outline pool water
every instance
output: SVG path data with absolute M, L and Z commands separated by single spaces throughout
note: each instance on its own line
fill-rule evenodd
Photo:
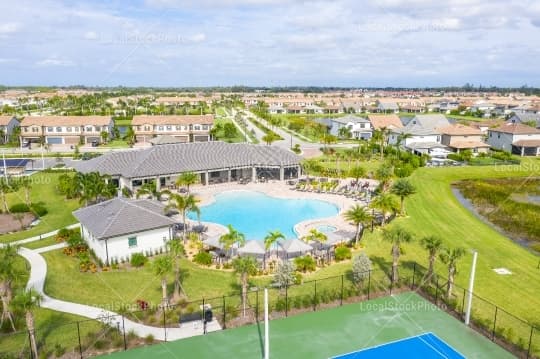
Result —
M 236 229 L 245 235 L 246 240 L 254 239 L 263 240 L 270 230 L 279 230 L 287 238 L 297 238 L 293 225 L 305 220 L 335 216 L 339 212 L 337 206 L 326 201 L 307 199 L 284 199 L 272 197 L 260 192 L 252 191 L 228 191 L 215 196 L 215 202 L 207 206 L 201 207 L 201 221 L 212 222 L 224 225 L 230 224 Z M 187 216 L 192 219 L 196 219 L 196 215 L 191 213 Z

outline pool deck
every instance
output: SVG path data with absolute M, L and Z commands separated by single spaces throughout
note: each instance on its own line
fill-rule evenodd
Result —
M 200 201 L 200 206 L 208 205 L 215 201 L 214 195 L 229 191 L 257 191 L 276 198 L 291 199 L 313 199 L 325 201 L 333 204 L 337 206 L 339 210 L 338 215 L 330 217 L 307 220 L 296 224 L 294 228 L 299 237 L 306 235 L 311 229 L 324 225 L 332 226 L 340 230 L 351 232 L 355 232 L 356 227 L 345 220 L 342 215 L 347 210 L 354 205 L 366 203 L 338 194 L 307 192 L 293 190 L 294 186 L 290 186 L 284 181 L 271 181 L 263 183 L 251 183 L 245 184 L 231 183 L 215 184 L 207 186 L 193 186 L 192 192 Z M 204 222 L 208 227 L 207 235 L 211 236 L 225 234 L 227 231 L 226 227 L 216 223 Z M 344 179 L 340 185 L 348 183 L 351 179 Z M 376 181 L 370 180 L 372 187 L 376 185 Z

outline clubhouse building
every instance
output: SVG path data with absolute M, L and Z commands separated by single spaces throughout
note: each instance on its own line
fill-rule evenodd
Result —
M 183 173 L 188 172 L 197 173 L 200 177 L 200 183 L 206 185 L 217 183 L 238 181 L 281 180 L 296 178 L 301 174 L 300 162 L 302 158 L 287 150 L 271 146 L 211 141 L 174 144 L 155 146 L 145 149 L 129 151 L 111 152 L 87 161 L 81 161 L 75 166 L 76 170 L 83 173 L 98 172 L 103 175 L 110 175 L 121 189 L 126 188 L 133 192 L 145 183 L 155 181 L 157 190 L 168 188 L 175 185 L 176 179 Z

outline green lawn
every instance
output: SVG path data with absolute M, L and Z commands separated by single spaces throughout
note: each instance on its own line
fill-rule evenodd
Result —
M 43 202 L 48 210 L 48 214 L 42 217 L 39 224 L 27 230 L 10 234 L 0 235 L 0 243 L 6 243 L 42 234 L 76 223 L 76 219 L 72 216 L 72 212 L 80 206 L 77 200 L 67 200 L 56 191 L 56 184 L 61 173 L 40 173 L 33 174 L 31 177 L 33 183 L 31 193 L 31 202 Z M 9 205 L 24 202 L 24 190 L 22 189 L 17 192 L 7 194 L 7 200 Z
M 241 132 L 240 132 L 236 126 L 234 127 L 237 129 L 236 134 L 234 137 L 230 138 L 225 137 L 224 132 L 225 131 L 219 131 L 216 135 L 217 139 L 228 142 L 234 143 L 238 143 L 245 142 L 245 139 Z M 214 124 L 216 125 L 219 124 L 224 125 L 227 123 L 233 123 L 231 119 L 227 118 L 220 118 L 215 120 Z
M 491 358 L 496 359 L 513 358 L 512 355 L 421 298 L 416 294 L 408 292 L 394 296 L 381 298 L 366 302 L 346 305 L 338 308 L 318 311 L 270 321 L 270 353 L 272 358 L 302 358 L 324 359 L 397 340 L 431 332 L 469 358 Z M 182 353 L 189 353 L 189 357 L 201 359 L 220 358 L 260 358 L 263 354 L 264 323 L 260 323 L 166 343 L 158 344 L 103 356 L 103 358 L 121 359 L 126 358 L 152 358 L 156 359 L 175 358 Z
M 128 143 L 124 140 L 117 140 L 119 139 L 110 141 L 106 144 L 99 145 L 101 146 L 99 147 L 108 148 L 126 148 L 130 147 Z
M 30 249 L 34 249 L 41 248 L 53 245 L 58 244 L 58 243 L 55 238 L 55 236 L 50 236 L 52 237 L 47 237 L 43 239 L 27 243 L 22 245 L 24 247 Z
M 127 119 L 115 119 L 114 122 L 116 126 L 130 126 L 132 121 L 133 120 Z

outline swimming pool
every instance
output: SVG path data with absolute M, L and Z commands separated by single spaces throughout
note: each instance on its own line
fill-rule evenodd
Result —
M 309 199 L 284 199 L 272 197 L 260 192 L 252 191 L 229 191 L 215 195 L 215 202 L 209 205 L 201 207 L 201 221 L 212 222 L 224 225 L 231 224 L 236 229 L 245 235 L 246 240 L 255 239 L 262 240 L 270 230 L 279 230 L 288 238 L 297 238 L 293 225 L 305 220 L 328 217 L 337 215 L 339 211 L 337 206 L 326 201 Z M 187 216 L 192 219 L 196 219 L 196 215 L 191 213 Z

